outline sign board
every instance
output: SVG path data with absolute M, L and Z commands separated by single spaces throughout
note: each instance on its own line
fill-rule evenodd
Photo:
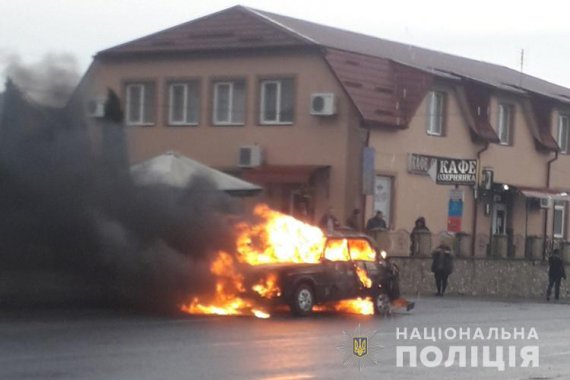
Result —
M 477 169 L 477 160 L 465 159 L 458 159 L 438 157 L 432 164 L 428 171 L 428 173 L 432 179 L 439 185 L 467 185 L 471 186 L 476 185 Z
M 438 157 L 434 156 L 425 155 L 410 153 L 408 156 L 408 172 L 411 174 L 421 175 L 428 176 L 429 174 L 429 170 L 432 164 L 436 162 Z

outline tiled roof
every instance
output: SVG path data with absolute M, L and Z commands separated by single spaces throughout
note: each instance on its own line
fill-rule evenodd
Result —
M 406 67 L 383 58 L 373 57 L 333 49 L 329 49 L 324 57 L 367 124 L 387 126 L 405 127 L 433 81 L 433 76 L 418 70 L 410 70 Z
M 556 98 L 564 102 L 570 103 L 570 89 L 546 81 L 503 66 L 480 61 L 383 39 L 327 26 L 263 11 L 255 11 L 263 15 L 281 25 L 293 30 L 320 45 L 367 55 L 388 59 L 425 70 L 432 71 L 436 74 L 450 74 L 473 79 L 500 88 L 510 91 L 519 88 Z
M 238 6 L 232 8 L 209 15 L 111 48 L 98 53 L 98 56 L 106 56 L 130 54 L 169 53 L 194 52 L 218 50 L 287 47 L 296 47 L 316 44 L 283 27 L 276 28 L 275 22 L 244 7 Z

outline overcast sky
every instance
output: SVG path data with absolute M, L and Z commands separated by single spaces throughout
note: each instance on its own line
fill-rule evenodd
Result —
M 497 0 L 460 1 L 456 0 L 401 0 L 397 1 L 369 0 L 332 1 L 288 0 L 283 1 L 255 0 L 230 1 L 226 0 L 210 0 L 206 1 L 178 0 L 145 1 L 128 0 L 0 0 L 0 74 L 9 58 L 19 57 L 26 64 L 37 62 L 47 53 L 69 53 L 76 57 L 79 71 L 83 73 L 97 51 L 239 4 L 392 40 L 507 66 L 519 70 L 521 61 L 521 48 L 525 51 L 523 69 L 526 73 L 570 88 L 570 1 L 553 0 L 538 2 L 531 8 L 525 1 Z

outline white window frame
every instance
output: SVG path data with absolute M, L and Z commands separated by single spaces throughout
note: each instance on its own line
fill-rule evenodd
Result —
M 566 204 L 564 203 L 555 203 L 554 205 L 553 218 L 553 237 L 556 238 L 564 238 L 565 236 L 565 232 Z M 560 217 L 561 223 L 560 228 L 557 232 L 556 229 L 556 214 L 557 212 L 561 212 L 561 219 Z
M 214 83 L 214 96 L 213 101 L 214 103 L 212 108 L 213 110 L 213 116 L 212 120 L 214 125 L 243 125 L 246 120 L 237 122 L 232 120 L 233 116 L 232 114 L 234 99 L 234 88 L 237 81 L 218 81 Z M 218 116 L 217 108 L 218 104 L 219 86 L 229 86 L 228 105 L 227 120 L 218 120 L 217 116 Z M 246 96 L 245 91 L 246 91 L 244 87 L 244 97 Z M 244 101 L 245 104 L 245 98 Z
M 498 108 L 498 121 L 497 132 L 500 141 L 500 145 L 508 146 L 512 144 L 512 135 L 513 121 L 514 105 L 507 103 L 499 103 Z M 507 140 L 505 142 L 502 137 L 504 128 L 506 128 L 506 136 Z M 506 114 L 506 120 L 504 119 Z
M 261 83 L 260 116 L 260 123 L 264 125 L 289 125 L 293 124 L 293 120 L 289 121 L 281 121 L 281 100 L 283 93 L 283 80 L 277 79 L 279 80 L 262 80 Z M 277 88 L 276 91 L 276 102 L 275 106 L 276 114 L 274 120 L 266 119 L 265 117 L 266 93 L 266 84 L 275 84 Z
M 434 90 L 429 92 L 428 101 L 428 117 L 427 134 L 431 136 L 443 136 L 444 134 L 445 114 L 444 116 L 445 109 L 446 93 L 442 91 Z M 436 100 L 440 99 L 439 102 Z
M 127 125 L 140 126 L 150 125 L 154 125 L 154 121 L 144 121 L 145 107 L 149 106 L 152 107 L 152 103 L 149 105 L 145 104 L 146 94 L 145 93 L 150 85 L 149 83 L 130 83 L 125 86 L 126 96 L 126 121 Z M 138 118 L 135 120 L 130 119 L 131 115 L 131 108 L 133 104 L 131 97 L 131 93 L 130 88 L 140 87 L 140 96 L 139 103 Z
M 570 132 L 570 115 L 566 114 L 559 114 L 558 121 L 558 125 L 557 142 L 559 147 L 562 154 L 570 154 L 569 148 Z M 562 134 L 562 130 L 564 126 L 566 129 L 566 141 L 563 141 Z
M 188 119 L 189 113 L 188 106 L 189 86 L 193 84 L 194 85 L 199 85 L 195 82 L 173 82 L 169 84 L 169 90 L 168 125 L 191 125 L 195 126 L 199 124 L 199 110 L 196 116 L 196 121 L 189 121 Z M 174 120 L 174 87 L 183 87 L 183 99 L 182 120 Z

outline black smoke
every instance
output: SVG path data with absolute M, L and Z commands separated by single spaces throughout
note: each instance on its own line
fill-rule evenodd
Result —
M 194 294 L 211 287 L 208 271 L 208 258 L 219 249 L 231 249 L 233 238 L 227 215 L 236 211 L 236 204 L 227 195 L 218 191 L 204 178 L 196 178 L 183 189 L 175 189 L 161 185 L 141 187 L 135 185 L 129 173 L 120 109 L 117 96 L 110 92 L 106 108 L 106 118 L 96 120 L 85 117 L 82 107 L 83 100 L 68 103 L 67 108 L 53 109 L 37 103 L 10 81 L 4 94 L 0 114 L 0 307 L 43 306 L 131 306 L 153 310 L 175 309 Z M 93 128 L 105 135 L 101 148 L 95 149 L 88 130 Z
M 3 76 L 9 78 L 35 102 L 42 105 L 53 107 L 63 107 L 71 94 L 78 84 L 80 77 L 77 60 L 74 56 L 68 53 L 49 53 L 42 57 L 39 61 L 30 63 L 24 61 L 18 54 L 14 53 L 11 54 L 5 53 L 0 55 L 0 63 L 3 68 Z

